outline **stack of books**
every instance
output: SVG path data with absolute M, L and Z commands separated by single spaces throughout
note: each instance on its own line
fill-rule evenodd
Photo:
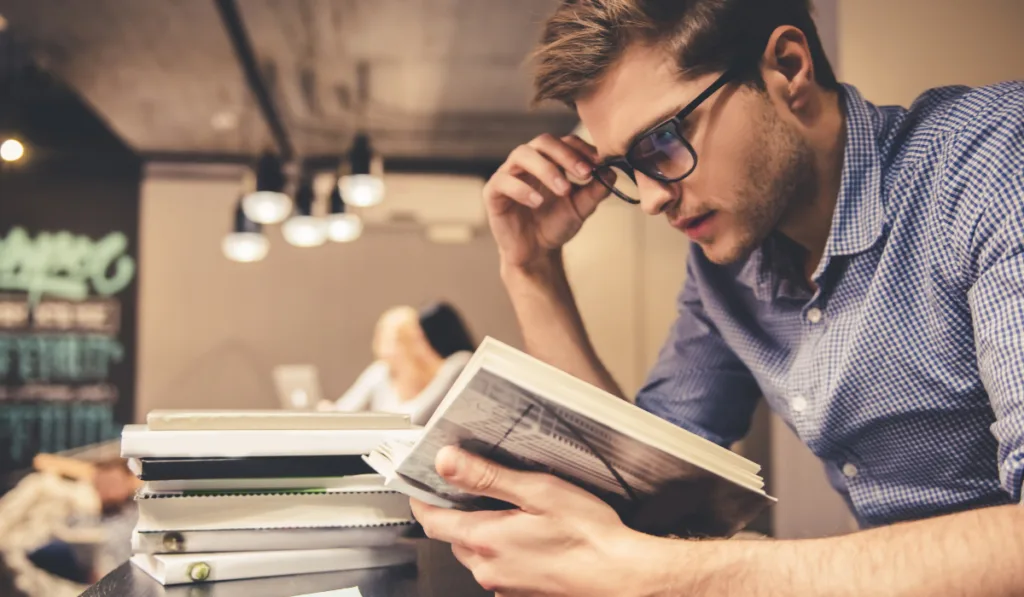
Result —
M 415 561 L 415 549 L 400 540 L 415 528 L 407 497 L 384 486 L 383 478 L 373 473 L 361 458 L 384 441 L 413 441 L 422 430 L 410 426 L 407 417 L 398 415 L 267 411 L 153 411 L 145 424 L 125 426 L 120 452 L 143 483 L 136 496 L 139 518 L 132 537 L 133 563 L 163 584 L 173 584 L 361 569 L 402 564 Z

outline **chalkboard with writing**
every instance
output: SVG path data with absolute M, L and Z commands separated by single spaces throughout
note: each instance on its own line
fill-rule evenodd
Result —
M 17 91 L 5 110 L 26 147 L 25 157 L 17 163 L 0 163 L 0 475 L 30 466 L 34 454 L 69 449 L 118 436 L 121 426 L 132 419 L 134 400 L 139 197 L 141 162 L 75 95 L 45 75 L 30 69 L 19 73 L 13 83 L 0 77 L 0 88 Z
M 115 437 L 118 431 L 114 409 L 122 392 L 112 380 L 113 368 L 125 365 L 127 355 L 122 337 L 122 295 L 135 277 L 136 261 L 129 253 L 126 234 L 114 231 L 98 239 L 64 230 L 38 232 L 34 236 L 22 227 L 13 227 L 0 240 L 0 401 L 0 435 L 7 449 L 0 451 L 0 469 L 14 469 L 25 465 L 37 451 L 54 452 Z

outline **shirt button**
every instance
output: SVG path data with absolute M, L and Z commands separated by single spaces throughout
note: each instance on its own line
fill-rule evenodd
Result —
M 822 320 L 823 316 L 822 311 L 818 308 L 815 307 L 808 310 L 806 314 L 807 321 L 808 321 L 812 324 L 817 324 Z
M 796 395 L 792 400 L 790 405 L 792 410 L 797 413 L 801 413 L 806 409 L 808 404 L 806 398 L 801 395 Z
M 849 478 L 853 478 L 857 476 L 858 472 L 857 467 L 851 463 L 847 463 L 842 467 L 842 471 L 845 476 Z

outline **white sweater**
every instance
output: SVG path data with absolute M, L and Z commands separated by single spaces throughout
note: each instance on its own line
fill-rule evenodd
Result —
M 336 409 L 344 411 L 370 411 L 408 414 L 413 424 L 422 425 L 427 422 L 471 357 L 471 352 L 462 351 L 453 354 L 447 358 L 429 384 L 417 395 L 411 399 L 403 401 L 398 395 L 391 383 L 388 365 L 382 361 L 376 361 L 367 368 L 344 395 L 336 401 Z

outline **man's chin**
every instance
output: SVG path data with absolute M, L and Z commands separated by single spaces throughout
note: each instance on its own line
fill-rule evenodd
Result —
M 753 251 L 754 247 L 742 243 L 738 243 L 729 239 L 716 239 L 709 242 L 698 242 L 706 258 L 714 264 L 724 266 L 733 264 L 747 259 Z

